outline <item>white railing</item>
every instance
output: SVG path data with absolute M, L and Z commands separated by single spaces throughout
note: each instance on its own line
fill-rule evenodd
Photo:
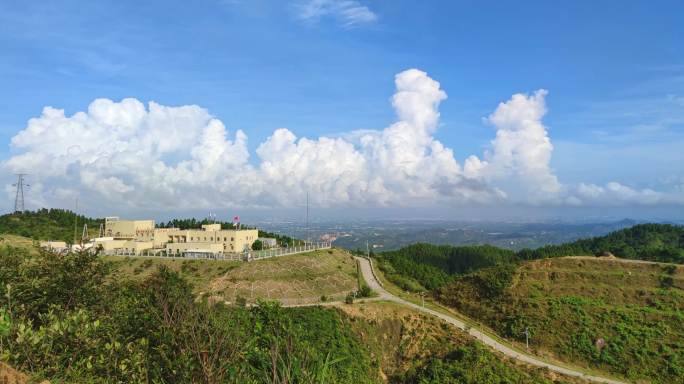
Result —
M 208 260 L 243 261 L 251 261 L 296 254 L 315 251 L 322 249 L 329 249 L 333 246 L 331 242 L 318 242 L 314 243 L 309 243 L 302 245 L 285 248 L 275 248 L 255 251 L 255 250 L 246 251 L 241 253 L 232 253 L 228 252 L 222 253 L 194 253 L 191 257 L 183 253 L 179 254 L 169 253 L 162 249 L 156 249 L 144 250 L 137 254 L 132 250 L 126 251 L 121 249 L 117 249 L 103 252 L 104 255 L 114 256 L 133 257 L 163 258 L 170 259 L 195 260 L 199 259 Z
M 249 251 L 246 256 L 246 261 L 256 260 L 289 255 L 313 251 L 321 249 L 331 249 L 331 242 L 318 242 L 316 243 L 310 243 L 303 245 L 284 248 L 277 248 L 255 251 Z

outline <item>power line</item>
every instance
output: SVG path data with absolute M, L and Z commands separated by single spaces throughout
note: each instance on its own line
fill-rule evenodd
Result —
M 14 212 L 25 212 L 24 193 L 24 187 L 28 187 L 31 185 L 25 184 L 24 178 L 27 174 L 20 173 L 16 174 L 18 178 L 16 183 L 12 185 L 16 187 L 15 203 L 14 206 Z

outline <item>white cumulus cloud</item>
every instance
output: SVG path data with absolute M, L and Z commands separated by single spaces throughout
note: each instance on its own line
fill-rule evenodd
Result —
M 95 99 L 85 111 L 66 116 L 63 110 L 47 107 L 11 139 L 12 156 L 1 163 L 6 172 L 28 172 L 35 181 L 30 196 L 32 204 L 42 206 L 71 206 L 75 195 L 91 206 L 113 204 L 152 210 L 246 207 L 288 207 L 300 203 L 309 191 L 314 204 L 325 206 L 442 205 L 499 202 L 562 205 L 684 203 L 684 188 L 675 188 L 669 192 L 633 188 L 619 183 L 562 185 L 550 166 L 553 147 L 543 118 L 546 113 L 545 89 L 528 94 L 516 94 L 498 106 L 484 121 L 496 129 L 495 136 L 482 157 L 468 156 L 462 167 L 452 150 L 434 138 L 439 124 L 439 104 L 448 97 L 439 83 L 420 70 L 410 69 L 395 75 L 396 91 L 391 101 L 398 119 L 385 129 L 350 133 L 341 137 L 300 138 L 288 129 L 280 128 L 258 146 L 254 158 L 248 149 L 246 134 L 239 130 L 232 132 L 205 109 L 195 105 L 172 107 L 150 102 L 146 105 L 134 98 L 118 101 Z M 8 183 L 5 191 L 12 193 Z
M 484 154 L 484 161 L 472 155 L 465 162 L 466 175 L 505 185 L 507 190 L 517 195 L 525 196 L 529 201 L 536 202 L 557 198 L 562 186 L 550 167 L 550 163 L 553 147 L 542 119 L 546 113 L 545 98 L 547 91 L 542 89 L 535 92 L 531 95 L 515 94 L 508 101 L 500 103 L 496 110 L 484 120 L 497 129 L 495 138 L 491 141 L 491 148 Z
M 103 99 L 94 100 L 86 110 L 67 117 L 63 110 L 47 107 L 11 140 L 11 145 L 16 154 L 5 161 L 2 166 L 11 172 L 27 171 L 50 186 L 41 191 L 42 198 L 56 201 L 80 193 L 96 203 L 114 203 L 147 208 L 190 208 L 248 206 L 286 206 L 302 199 L 308 190 L 316 204 L 357 206 L 395 204 L 406 205 L 440 201 L 487 201 L 504 198 L 502 192 L 464 174 L 452 151 L 433 137 L 439 118 L 438 106 L 447 96 L 438 83 L 422 71 L 411 69 L 397 75 L 395 81 L 397 90 L 392 100 L 398 120 L 386 129 L 366 132 L 351 139 L 322 137 L 317 139 L 299 138 L 288 129 L 278 129 L 256 149 L 256 161 L 250 161 L 246 134 L 239 130 L 231 135 L 222 122 L 198 106 L 167 107 L 151 102 L 146 106 L 136 99 L 125 99 L 119 102 Z

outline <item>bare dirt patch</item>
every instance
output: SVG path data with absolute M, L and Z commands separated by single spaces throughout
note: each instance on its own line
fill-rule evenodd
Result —
M 16 370 L 9 366 L 4 363 L 0 362 L 0 384 L 25 384 L 29 382 L 28 376 Z

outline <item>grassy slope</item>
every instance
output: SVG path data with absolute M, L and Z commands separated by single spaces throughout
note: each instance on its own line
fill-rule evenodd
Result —
M 112 256 L 106 258 L 115 264 L 119 276 L 125 277 L 143 278 L 155 271 L 158 265 L 163 264 L 178 272 L 192 282 L 196 293 L 204 293 L 233 303 L 237 297 L 245 298 L 249 302 L 254 302 L 258 299 L 277 299 L 286 304 L 295 304 L 317 302 L 324 295 L 330 298 L 341 299 L 350 291 L 357 289 L 357 277 L 356 263 L 346 251 L 332 249 L 275 258 L 246 263 L 239 262 L 201 260 L 179 260 L 155 258 L 124 258 Z
M 417 382 L 442 383 L 444 378 L 437 379 L 430 374 L 438 371 L 447 373 L 450 380 L 455 383 L 509 382 L 522 383 L 583 383 L 583 380 L 561 377 L 543 370 L 518 364 L 483 347 L 468 335 L 457 329 L 432 317 L 425 316 L 395 303 L 381 302 L 368 302 L 354 305 L 343 305 L 338 308 L 351 320 L 352 328 L 371 351 L 371 355 L 378 363 L 382 377 L 393 383 Z M 448 362 L 450 369 L 434 368 L 437 361 Z M 461 376 L 454 375 L 454 370 L 465 374 Z
M 537 249 L 524 249 L 517 252 L 486 245 L 476 246 L 440 246 L 428 244 L 416 244 L 394 251 L 383 252 L 377 255 L 378 266 L 392 282 L 405 290 L 411 291 L 434 290 L 453 280 L 456 276 L 477 271 L 483 268 L 529 260 L 576 255 L 599 255 L 609 252 L 621 258 L 662 262 L 684 263 L 684 227 L 664 224 L 641 224 L 633 227 L 613 232 L 605 236 L 579 240 L 569 243 L 545 246 Z
M 108 256 L 102 257 L 113 264 L 115 276 L 123 278 L 143 279 L 155 272 L 159 266 L 164 265 L 170 269 L 178 272 L 192 284 L 194 293 L 205 292 L 212 281 L 219 278 L 232 269 L 239 267 L 240 262 L 230 261 L 196 260 L 169 259 L 157 258 Z
M 231 270 L 222 277 L 213 281 L 208 288 L 209 293 L 221 295 L 228 301 L 233 301 L 237 297 L 246 298 L 248 302 L 256 301 L 257 298 L 269 299 L 279 299 L 285 304 L 299 304 L 319 301 L 323 295 L 333 299 L 342 299 L 348 292 L 358 289 L 356 262 L 347 251 L 336 249 L 312 252 L 304 254 L 287 256 L 240 264 L 237 268 Z
M 223 300 L 234 301 L 237 295 L 246 298 L 248 302 L 254 302 L 259 298 L 280 300 L 286 304 L 295 304 L 317 302 L 324 295 L 331 299 L 341 300 L 348 292 L 358 289 L 356 263 L 346 250 L 333 249 L 269 259 L 248 263 L 227 261 L 199 260 L 188 260 L 153 258 L 108 256 L 102 257 L 113 264 L 116 278 L 126 278 L 143 279 L 155 271 L 159 265 L 165 265 L 171 269 L 178 272 L 192 283 L 195 292 L 220 296 Z M 31 239 L 21 236 L 2 234 L 0 238 L 0 246 L 9 246 L 23 248 L 37 253 L 36 243 Z M 254 289 L 252 296 L 252 282 Z
M 524 343 L 524 330 L 527 325 L 532 333 L 531 346 L 534 352 L 624 376 L 632 380 L 651 380 L 657 383 L 677 382 L 684 374 L 684 329 L 680 326 L 684 318 L 684 267 L 662 264 L 622 261 L 614 259 L 587 257 L 568 257 L 527 262 L 516 268 L 496 267 L 462 277 L 438 291 L 439 300 L 494 329 L 497 333 Z M 607 344 L 603 349 L 597 348 L 596 343 L 601 337 Z
M 25 249 L 34 254 L 38 252 L 37 245 L 35 241 L 29 238 L 21 236 L 8 234 L 0 234 L 0 246 L 5 246 L 14 247 L 18 248 Z
M 484 378 L 506 379 L 510 382 L 546 383 L 567 381 L 552 381 L 553 375 L 527 367 L 517 366 L 512 362 L 494 354 L 475 343 L 466 335 L 434 319 L 417 314 L 406 308 L 389 303 L 365 303 L 352 306 L 343 306 L 342 322 L 349 325 L 366 349 L 363 354 L 369 353 L 384 378 L 392 382 L 414 382 L 424 379 L 434 379 L 434 372 L 450 373 L 454 369 L 477 373 L 458 382 L 475 383 Z M 293 282 L 307 280 L 307 276 L 343 276 L 351 286 L 356 286 L 355 263 L 346 252 L 335 250 L 331 253 L 324 251 L 313 254 L 299 255 L 250 263 L 241 263 L 213 261 L 107 257 L 115 266 L 116 278 L 127 278 L 142 279 L 148 276 L 161 264 L 178 271 L 195 283 L 195 291 L 205 288 L 227 273 L 226 280 L 231 281 L 232 272 L 249 273 L 260 287 L 267 280 L 277 280 L 283 282 Z M 4 236 L 3 242 L 12 246 L 35 249 L 33 241 L 19 236 Z M 433 366 L 445 359 L 450 362 L 447 368 Z M 301 315 L 309 316 L 307 309 L 303 308 Z

